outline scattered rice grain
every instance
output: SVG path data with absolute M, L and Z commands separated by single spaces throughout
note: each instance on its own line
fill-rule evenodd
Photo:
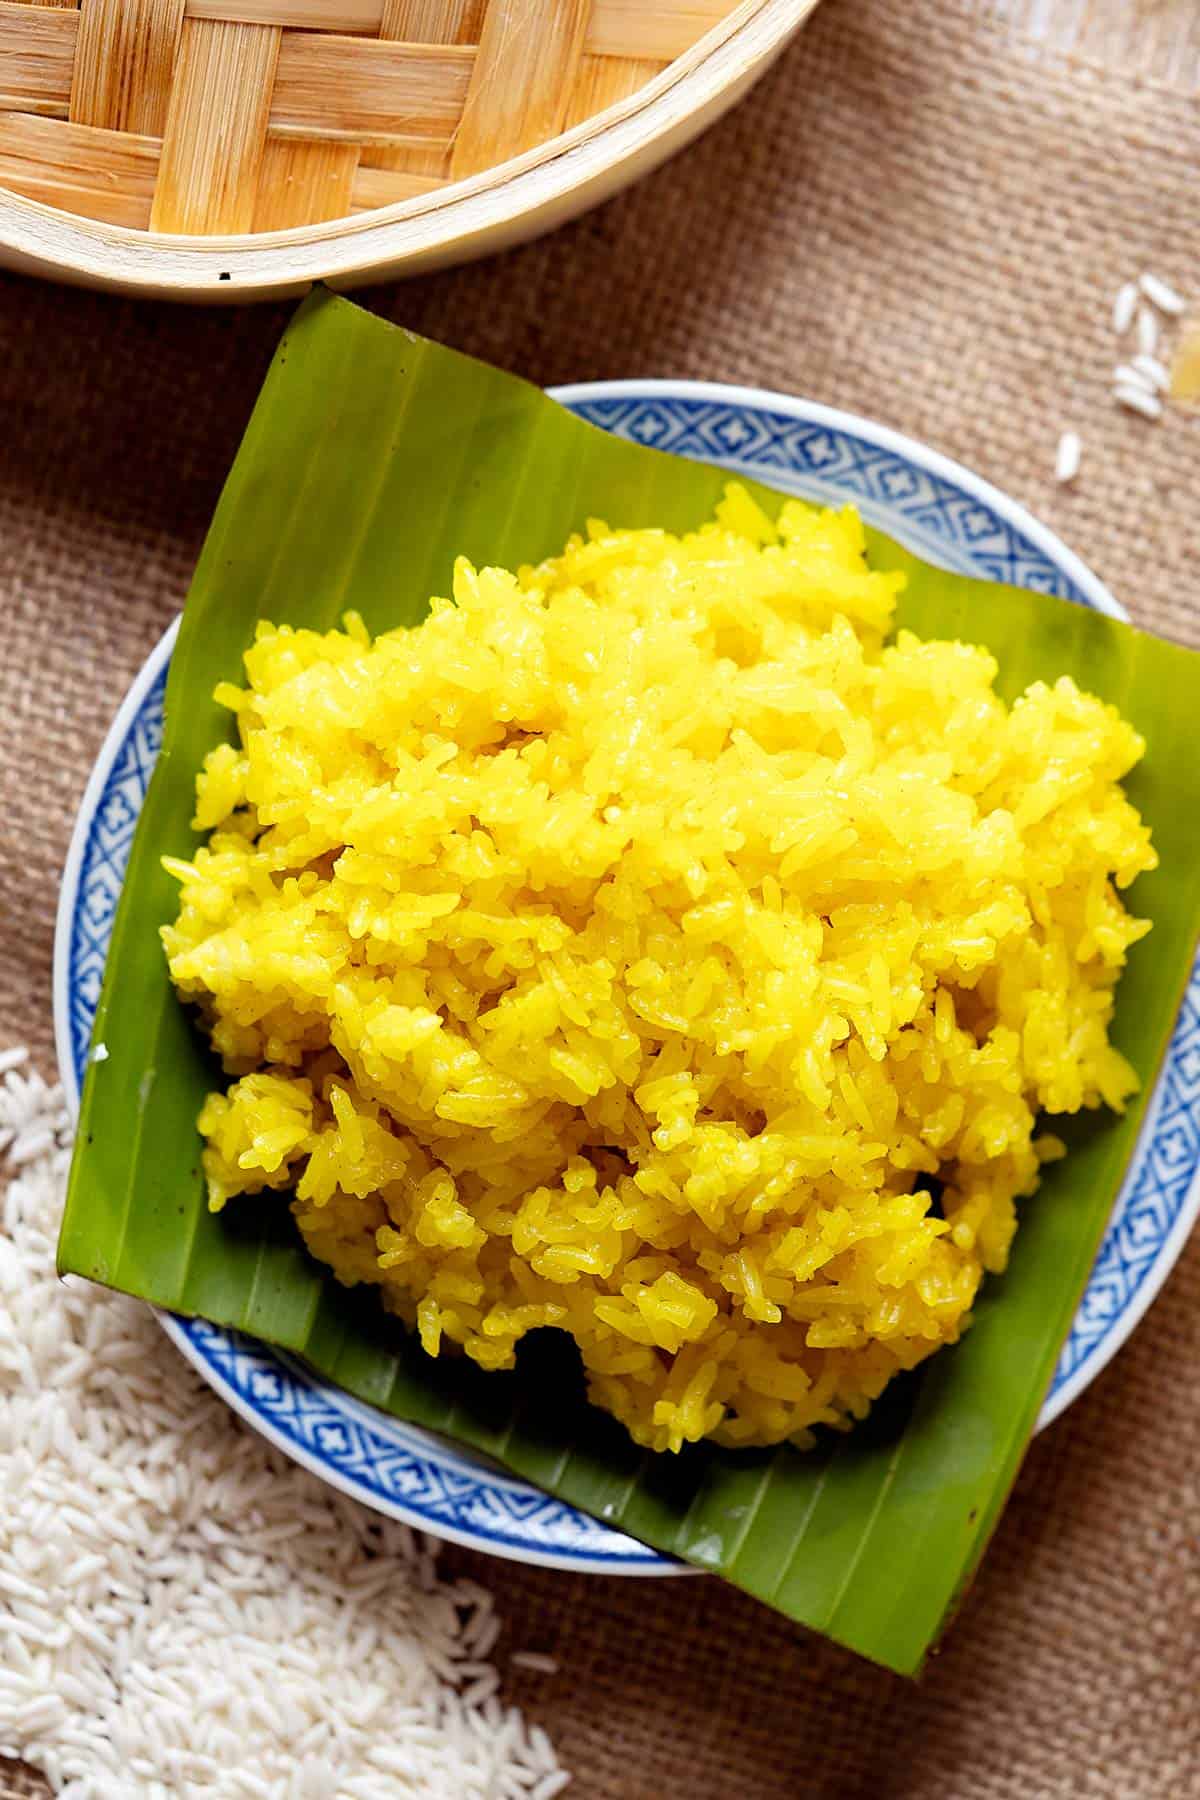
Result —
M 552 1656 L 532 1651 L 520 1650 L 513 1653 L 510 1660 L 512 1666 L 531 1671 L 551 1675 L 557 1674 L 560 1666 L 558 1660 Z
M 1137 388 L 1147 392 L 1154 392 L 1154 386 L 1149 377 L 1136 365 L 1155 359 L 1139 357 L 1130 363 L 1118 365 L 1114 370 L 1113 381 L 1116 386 L 1127 386 Z
M 1142 384 L 1118 383 L 1113 390 L 1115 400 L 1124 407 L 1140 414 L 1148 420 L 1159 420 L 1163 409 L 1161 400 Z
M 562 1793 L 571 1780 L 570 1774 L 562 1769 L 542 1778 L 531 1791 L 529 1800 L 554 1800 L 554 1797 Z
M 1153 355 L 1158 347 L 1159 337 L 1159 328 L 1156 316 L 1148 306 L 1142 306 L 1138 313 L 1137 326 L 1137 350 L 1140 355 Z
M 1169 283 L 1152 273 L 1146 272 L 1139 277 L 1139 284 L 1143 295 L 1160 311 L 1171 316 L 1180 316 L 1185 309 L 1185 300 Z
M 1081 439 L 1075 431 L 1065 431 L 1059 439 L 1055 464 L 1055 479 L 1061 484 L 1070 483 L 1075 479 L 1079 471 L 1081 459 Z
M 1157 358 L 1151 355 L 1138 354 L 1132 360 L 1131 366 L 1155 391 L 1165 392 L 1170 384 L 1170 375 L 1165 365 Z
M 1139 298 L 1139 290 L 1136 282 L 1126 282 L 1118 291 L 1113 302 L 1112 321 L 1114 332 L 1118 335 L 1124 335 L 1133 323 Z

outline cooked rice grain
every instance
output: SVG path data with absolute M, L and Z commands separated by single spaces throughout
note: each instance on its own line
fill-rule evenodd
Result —
M 710 1435 L 731 1446 L 777 1442 L 861 1417 L 892 1376 L 960 1336 L 983 1272 L 1004 1268 L 1017 1210 L 1058 1141 L 1038 1133 L 1037 1114 L 1124 1103 L 1136 1080 L 1107 1037 L 1115 981 L 1141 925 L 1115 893 L 1155 861 L 1146 830 L 1117 785 L 1144 746 L 1118 714 L 1064 678 L 1004 705 L 987 650 L 888 634 L 901 577 L 867 569 L 859 518 L 788 502 L 775 529 L 743 490 L 731 487 L 714 523 L 687 537 L 593 525 L 558 557 L 518 575 L 457 564 L 453 600 L 434 600 L 427 622 L 371 640 L 356 615 L 325 635 L 262 623 L 246 659 L 247 687 L 218 690 L 237 717 L 239 741 L 212 751 L 198 782 L 197 826 L 212 836 L 192 860 L 167 863 L 182 885 L 179 919 L 163 932 L 173 980 L 200 1009 L 233 1082 L 201 1114 L 211 1201 L 286 1189 L 307 1246 L 345 1282 L 373 1284 L 432 1354 L 457 1346 L 487 1370 L 507 1368 L 527 1332 L 555 1326 L 577 1341 L 593 1398 L 656 1450 Z

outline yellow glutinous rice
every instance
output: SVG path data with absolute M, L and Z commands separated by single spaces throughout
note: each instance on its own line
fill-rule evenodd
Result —
M 307 1247 L 347 1284 L 372 1283 L 433 1356 L 458 1347 L 487 1370 L 508 1368 L 525 1333 L 553 1326 L 576 1340 L 593 1399 L 656 1450 L 709 1436 L 732 1446 L 772 1443 L 861 1417 L 891 1377 L 961 1335 L 983 1271 L 1004 1268 L 1019 1201 L 1062 1145 L 1038 1131 L 1037 1115 L 1124 1103 L 1137 1081 L 1107 1037 L 1116 979 L 1144 925 L 1125 913 L 1116 891 L 1156 862 L 1146 830 L 1118 784 L 1144 746 L 1115 710 L 1063 679 L 1004 704 L 985 649 L 888 634 L 900 577 L 867 569 L 859 517 L 788 502 L 775 526 L 734 486 L 709 525 L 686 537 L 593 524 L 555 559 L 516 574 L 460 564 L 423 624 L 371 639 L 356 614 L 325 635 L 262 623 L 245 657 L 246 687 L 220 687 L 240 740 L 212 751 L 199 778 L 196 826 L 209 837 L 190 862 L 168 861 L 182 888 L 179 918 L 163 932 L 174 984 L 200 1011 L 232 1082 L 201 1113 L 211 1205 L 285 1189 Z

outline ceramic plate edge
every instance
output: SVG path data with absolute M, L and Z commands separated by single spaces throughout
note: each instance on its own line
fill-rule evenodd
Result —
M 1047 527 L 1014 500 L 956 461 L 904 434 L 842 410 L 762 389 L 706 382 L 638 379 L 572 384 L 548 390 L 563 404 L 579 405 L 592 401 L 646 398 L 683 399 L 762 410 L 851 435 L 893 453 L 980 500 L 1059 568 L 1097 609 L 1123 620 L 1127 615 L 1097 576 Z M 178 629 L 177 619 L 162 636 L 129 688 L 106 735 L 84 791 L 65 862 L 57 912 L 53 978 L 55 1042 L 63 1086 L 73 1112 L 79 1103 L 71 1039 L 69 993 L 72 924 L 91 821 L 117 756 L 146 697 L 169 658 Z M 1044 1429 L 1097 1376 L 1126 1341 L 1157 1296 L 1200 1210 L 1200 1181 L 1197 1177 L 1155 1256 L 1154 1265 L 1106 1338 L 1057 1389 L 1040 1414 L 1037 1429 Z M 160 1312 L 159 1319 L 176 1346 L 234 1409 L 287 1454 L 342 1491 L 355 1495 L 355 1484 L 286 1437 L 244 1401 L 188 1339 L 178 1319 Z M 489 1543 L 489 1552 L 520 1561 L 576 1569 L 585 1566 L 612 1573 L 658 1574 L 691 1572 L 666 1559 L 622 1565 L 618 1558 L 585 1563 L 586 1552 L 574 1555 Z M 388 1510 L 416 1527 L 477 1548 L 480 1540 L 451 1525 L 432 1527 L 422 1515 L 406 1515 L 401 1503 L 389 1502 Z M 1152 1127 L 1150 1114 L 1142 1135 Z

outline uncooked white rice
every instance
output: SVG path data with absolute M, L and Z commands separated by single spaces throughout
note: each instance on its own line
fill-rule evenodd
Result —
M 1154 392 L 1154 384 L 1137 364 L 1156 360 L 1151 358 L 1144 358 L 1139 356 L 1131 363 L 1118 365 L 1114 371 L 1113 379 L 1116 386 L 1127 386 L 1141 389 L 1147 392 Z
M 1136 341 L 1139 354 L 1152 355 L 1156 352 L 1159 340 L 1159 328 L 1156 316 L 1148 306 L 1142 306 L 1138 312 Z
M 1060 483 L 1068 483 L 1074 480 L 1078 474 L 1081 460 L 1081 440 L 1077 432 L 1065 430 L 1060 437 L 1056 453 L 1055 470 L 1055 478 Z
M 1116 401 L 1125 408 L 1137 412 L 1147 419 L 1156 420 L 1162 415 L 1162 401 L 1142 383 L 1117 382 L 1113 390 Z
M 1139 375 L 1157 392 L 1165 392 L 1170 384 L 1170 375 L 1166 366 L 1156 357 L 1145 354 L 1138 354 L 1132 360 L 1131 367 Z
M 54 1246 L 69 1156 L 69 1125 L 60 1092 L 23 1070 L 23 1051 L 0 1053 L 0 1148 L 25 1154 L 0 1203 L 0 1752 L 37 1765 L 66 1800 L 455 1800 L 552 1800 L 569 1783 L 545 1732 L 502 1703 L 489 1655 L 500 1627 L 489 1594 L 475 1582 L 438 1577 L 435 1544 L 331 1491 L 242 1426 L 172 1350 L 145 1306 L 54 1275 Z
M 1180 316 L 1185 308 L 1185 302 L 1182 296 L 1164 280 L 1151 272 L 1144 272 L 1139 279 L 1139 285 L 1143 294 L 1158 310 L 1171 316 Z
M 511 1654 L 510 1662 L 512 1666 L 548 1675 L 557 1674 L 560 1666 L 556 1658 L 540 1652 L 521 1650 Z
M 1118 291 L 1113 302 L 1112 323 L 1114 332 L 1118 335 L 1124 335 L 1133 322 L 1139 299 L 1139 290 L 1137 282 L 1126 282 Z

